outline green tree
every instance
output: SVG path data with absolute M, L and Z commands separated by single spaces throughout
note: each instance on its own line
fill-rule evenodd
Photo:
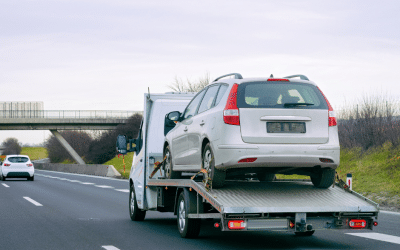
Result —
M 17 139 L 15 138 L 8 138 L 2 143 L 2 147 L 4 148 L 3 154 L 5 155 L 20 154 L 20 153 L 22 149 Z

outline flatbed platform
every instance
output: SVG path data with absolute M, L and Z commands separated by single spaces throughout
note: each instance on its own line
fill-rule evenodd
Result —
M 322 213 L 326 212 L 341 213 L 375 213 L 379 212 L 379 205 L 372 201 L 353 191 L 346 191 L 337 185 L 326 189 L 315 188 L 310 182 L 300 181 L 278 181 L 270 182 L 248 181 L 226 181 L 225 187 L 218 189 L 213 189 L 208 191 L 204 188 L 203 183 L 187 179 L 172 180 L 162 179 L 148 179 L 148 186 L 164 186 L 187 187 L 192 188 L 195 190 L 221 213 L 245 214 L 252 213 Z

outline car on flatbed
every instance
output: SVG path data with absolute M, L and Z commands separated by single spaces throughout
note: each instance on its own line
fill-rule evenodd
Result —
M 176 123 L 175 127 L 166 135 L 163 149 L 165 160 L 166 177 L 170 179 L 180 178 L 182 172 L 197 172 L 203 169 L 207 172 L 204 176 L 215 189 L 223 186 L 226 178 L 255 173 L 260 181 L 271 181 L 275 178 L 275 174 L 296 174 L 310 176 L 313 184 L 319 188 L 328 188 L 334 183 L 335 171 L 340 162 L 340 149 L 336 117 L 331 105 L 325 96 L 316 84 L 303 75 L 296 75 L 280 78 L 269 77 L 261 78 L 243 78 L 239 73 L 232 73 L 218 78 L 198 93 L 187 106 L 182 113 L 178 111 L 172 112 L 167 115 L 167 121 Z
M 4 182 L 7 178 L 27 178 L 27 180 L 34 181 L 34 168 L 33 164 L 30 159 L 29 156 L 25 155 L 7 155 L 0 167 L 0 176 Z

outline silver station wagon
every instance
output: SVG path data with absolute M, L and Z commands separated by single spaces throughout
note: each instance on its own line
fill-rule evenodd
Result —
M 271 181 L 275 179 L 275 174 L 282 174 L 289 175 L 294 174 L 309 175 L 315 187 L 322 188 L 327 188 L 334 183 L 335 171 L 339 164 L 339 156 L 340 150 L 336 117 L 332 108 L 327 99 L 316 84 L 303 75 L 296 75 L 280 78 L 243 78 L 238 72 L 219 77 L 195 96 L 188 105 L 183 113 L 176 111 L 166 115 L 166 124 L 176 123 L 175 127 L 166 135 L 164 145 L 164 155 L 166 159 L 164 166 L 166 178 L 180 178 L 182 172 L 197 172 L 203 170 L 205 182 L 209 181 L 215 189 L 223 186 L 226 178 L 256 174 L 260 181 Z

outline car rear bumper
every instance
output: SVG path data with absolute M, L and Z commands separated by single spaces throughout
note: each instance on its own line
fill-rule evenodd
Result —
M 309 145 L 305 144 L 291 145 L 266 145 L 244 144 L 239 144 L 235 145 L 219 145 L 214 149 L 215 155 L 215 161 L 216 168 L 221 169 L 256 167 L 312 167 L 319 166 L 323 168 L 327 167 L 332 168 L 338 168 L 340 161 L 340 149 L 339 145 Z M 239 163 L 239 161 L 248 158 L 258 158 L 253 162 L 247 162 Z M 320 158 L 332 160 L 332 163 L 324 162 L 320 160 Z
M 3 176 L 4 176 L 8 178 L 18 178 L 33 177 L 34 175 L 34 169 L 18 169 L 8 170 L 3 168 Z

